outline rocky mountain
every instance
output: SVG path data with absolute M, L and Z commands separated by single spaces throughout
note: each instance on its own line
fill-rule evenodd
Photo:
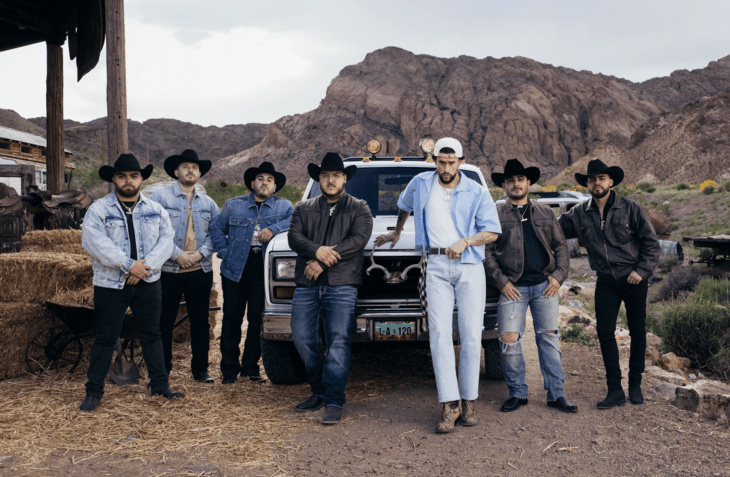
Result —
M 130 150 L 141 161 L 146 161 L 148 144 L 150 162 L 161 167 L 166 157 L 179 153 L 188 148 L 195 149 L 200 158 L 215 161 L 258 144 L 265 136 L 267 125 L 254 123 L 241 125 L 229 125 L 222 127 L 205 127 L 172 119 L 152 119 L 142 122 L 128 120 L 129 144 Z M 102 128 L 106 128 L 106 118 L 101 118 L 85 123 L 69 120 L 64 120 L 65 140 L 65 147 L 74 152 L 71 161 L 83 167 L 88 165 L 98 168 L 101 163 L 101 140 Z M 0 125 L 44 136 L 46 121 L 45 117 L 25 119 L 13 111 L 0 109 Z
M 553 176 L 608 141 L 615 147 L 629 148 L 633 136 L 650 118 L 659 117 L 704 96 L 730 91 L 730 56 L 711 63 L 705 68 L 693 71 L 680 70 L 667 77 L 636 83 L 613 77 L 544 64 L 526 58 L 478 59 L 465 56 L 447 59 L 414 54 L 398 48 L 390 47 L 368 54 L 362 63 L 344 68 L 332 82 L 318 108 L 303 114 L 284 117 L 270 125 L 261 143 L 221 161 L 228 164 L 213 171 L 214 177 L 239 177 L 246 168 L 267 159 L 284 171 L 292 183 L 306 183 L 306 163 L 318 161 L 327 151 L 338 151 L 344 156 L 365 156 L 364 146 L 369 139 L 378 138 L 384 146 L 381 155 L 419 155 L 418 144 L 423 137 L 453 136 L 462 142 L 468 162 L 479 165 L 488 177 L 494 167 L 500 170 L 508 159 L 517 157 L 526 164 L 540 167 L 545 178 Z
M 701 98 L 674 111 L 654 116 L 645 122 L 632 136 L 628 146 L 609 143 L 601 144 L 589 154 L 551 179 L 547 184 L 558 184 L 562 182 L 574 183 L 574 172 L 585 173 L 588 161 L 597 157 L 612 165 L 618 165 L 624 169 L 626 183 L 635 183 L 643 181 L 654 183 L 663 181 L 669 183 L 699 183 L 710 178 L 718 182 L 730 180 L 730 93 L 718 93 L 711 96 Z

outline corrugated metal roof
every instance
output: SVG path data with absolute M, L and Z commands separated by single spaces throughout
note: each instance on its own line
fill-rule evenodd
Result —
M 0 126 L 0 139 L 6 139 L 47 148 L 47 142 L 45 138 L 39 136 L 5 127 Z M 66 148 L 64 152 L 73 153 Z

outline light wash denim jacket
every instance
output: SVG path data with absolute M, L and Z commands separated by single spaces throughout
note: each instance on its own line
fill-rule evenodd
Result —
M 214 247 L 222 261 L 221 266 L 221 274 L 232 281 L 239 282 L 248 256 L 257 219 L 260 219 L 260 230 L 268 228 L 276 235 L 288 230 L 293 208 L 291 202 L 280 197 L 272 196 L 263 203 L 259 212 L 255 203 L 254 193 L 244 196 L 239 196 L 226 201 L 223 208 L 210 227 L 210 233 Z M 263 247 L 264 254 L 269 242 L 264 242 Z
M 501 234 L 502 231 L 495 204 L 488 190 L 475 181 L 467 177 L 459 171 L 460 180 L 451 196 L 451 216 L 457 232 L 461 238 L 472 236 L 479 232 L 486 231 Z M 436 172 L 427 171 L 414 177 L 403 192 L 399 195 L 398 208 L 409 212 L 414 211 L 416 239 L 416 250 L 427 252 L 430 248 L 426 226 L 426 215 L 425 210 L 434 176 Z M 475 264 L 484 261 L 485 245 L 467 247 L 461 255 L 461 263 Z
M 91 255 L 94 275 L 93 284 L 105 288 L 122 289 L 125 284 L 125 276 L 135 262 L 130 256 L 130 243 L 125 214 L 114 191 L 105 197 L 94 202 L 89 208 L 84 218 L 82 230 L 82 245 Z M 174 232 L 168 214 L 160 204 L 140 195 L 139 201 L 133 212 L 133 220 L 138 260 L 145 259 L 145 265 L 151 266 L 150 277 L 143 280 L 149 283 L 157 281 L 160 277 L 160 269 L 173 251 Z
M 189 198 L 181 189 L 178 182 L 156 191 L 150 195 L 150 199 L 160 204 L 168 213 L 175 233 L 173 253 L 161 268 L 163 272 L 178 273 L 180 267 L 176 260 L 183 252 L 187 230 L 188 209 L 190 205 Z M 192 204 L 192 214 L 197 250 L 203 257 L 200 262 L 203 271 L 207 273 L 212 271 L 212 255 L 214 251 L 208 228 L 219 212 L 219 208 L 211 198 L 195 188 Z

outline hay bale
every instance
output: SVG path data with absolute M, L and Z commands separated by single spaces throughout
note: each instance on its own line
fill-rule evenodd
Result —
M 81 230 L 69 230 L 47 230 L 31 231 L 25 234 L 22 238 L 23 246 L 38 246 L 42 248 L 49 247 L 53 247 L 57 245 L 70 244 L 81 244 Z
M 32 303 L 0 303 L 0 328 L 2 332 L 0 336 L 0 379 L 7 379 L 28 374 L 25 362 L 25 353 L 27 345 L 38 332 L 53 325 L 54 321 L 52 314 L 43 305 Z
M 85 288 L 73 290 L 66 290 L 57 294 L 48 301 L 59 305 L 77 307 L 94 308 L 94 286 L 90 286 Z
M 173 342 L 190 342 L 190 336 L 189 323 L 186 321 L 183 325 L 179 326 L 173 330 Z M 210 325 L 209 336 L 210 341 L 214 339 L 214 329 L 215 329 L 220 311 L 210 311 L 208 320 Z M 220 306 L 218 289 L 213 288 L 211 294 L 209 304 L 210 307 L 216 307 Z M 183 305 L 179 307 L 176 321 L 187 315 L 187 307 Z
M 93 277 L 92 263 L 90 257 L 79 255 L 56 253 L 34 253 L 21 252 L 0 255 L 0 281 L 3 285 L 0 289 L 0 302 L 11 302 L 42 303 L 67 290 L 73 290 L 91 286 Z
M 54 244 L 46 246 L 34 245 L 23 246 L 21 252 L 34 253 L 63 253 L 90 256 L 81 244 Z

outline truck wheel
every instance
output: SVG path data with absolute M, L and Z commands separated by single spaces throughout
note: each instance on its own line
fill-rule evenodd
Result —
M 501 346 L 498 339 L 490 339 L 488 340 L 483 340 L 482 345 L 484 350 L 485 366 L 485 377 L 490 380 L 504 380 L 504 374 L 501 356 Z
M 293 343 L 288 341 L 278 341 L 261 338 L 261 349 L 264 368 L 269 380 L 274 384 L 298 384 L 304 382 L 305 378 L 304 364 L 295 348 Z

